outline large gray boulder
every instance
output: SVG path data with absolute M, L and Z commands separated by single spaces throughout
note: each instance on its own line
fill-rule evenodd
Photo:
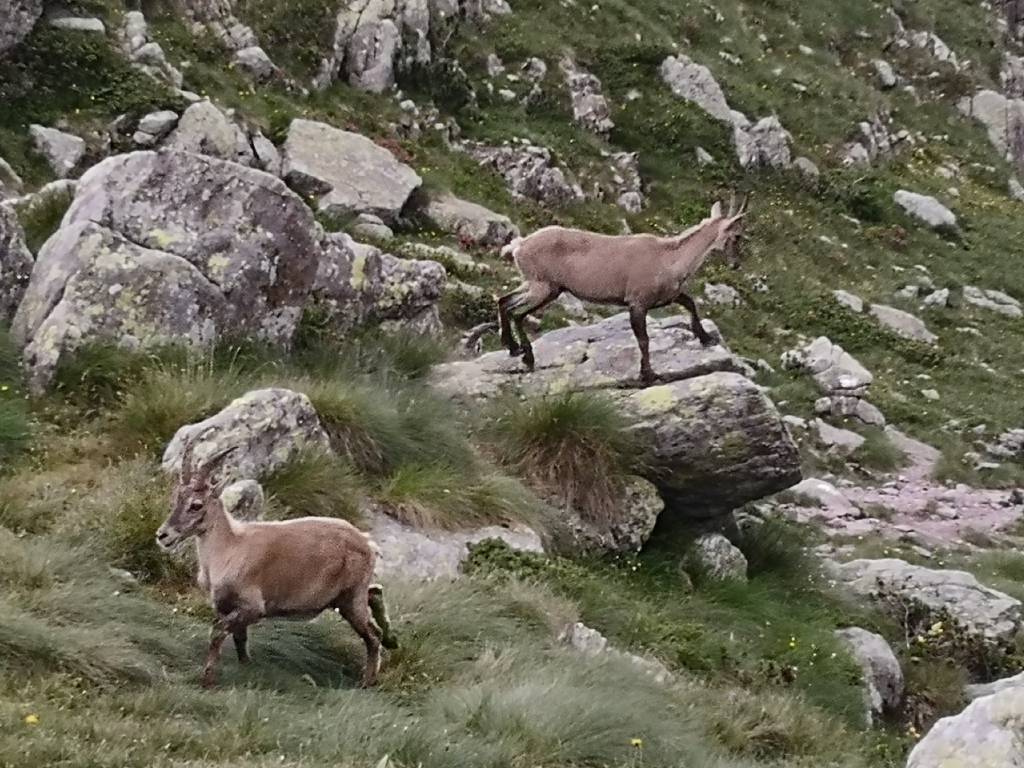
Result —
M 862 670 L 865 688 L 867 726 L 871 726 L 886 714 L 896 712 L 902 703 L 904 691 L 904 677 L 898 660 L 889 644 L 882 636 L 858 627 L 851 627 L 844 629 L 836 630 L 835 635 L 847 648 Z
M 503 245 L 519 235 L 519 230 L 507 216 L 496 213 L 478 204 L 458 198 L 450 194 L 443 194 L 429 201 L 424 211 L 427 220 L 434 226 L 443 231 L 458 235 L 463 240 L 473 245 L 494 247 Z
M 392 153 L 362 135 L 338 129 L 326 124 L 297 118 L 291 124 L 283 150 L 282 174 L 289 185 L 304 195 L 317 198 L 319 211 L 336 215 L 367 213 L 376 215 L 388 223 L 394 223 L 414 190 L 420 186 L 422 180 L 413 169 L 397 160 Z
M 688 320 L 678 316 L 649 322 L 652 365 L 666 383 L 641 389 L 637 377 L 639 355 L 627 315 L 621 314 L 592 325 L 565 328 L 548 333 L 535 342 L 536 371 L 523 376 L 521 362 L 502 351 L 489 353 L 476 359 L 436 366 L 432 380 L 436 389 L 458 399 L 490 399 L 510 388 L 528 397 L 577 390 L 597 392 L 614 399 L 635 424 L 634 429 L 659 466 L 651 477 L 674 512 L 689 517 L 711 517 L 792 485 L 800 480 L 799 455 L 774 405 L 745 374 L 747 367 L 721 344 L 705 350 L 692 336 Z
M 16 341 L 24 346 L 35 386 L 44 387 L 62 353 L 91 341 L 109 341 L 144 347 L 175 341 L 205 346 L 223 333 L 246 334 L 285 346 L 292 338 L 314 280 L 320 256 L 319 231 L 308 207 L 278 179 L 259 171 L 197 154 L 166 152 L 135 152 L 109 158 L 85 173 L 59 230 L 44 246 L 11 329 Z
M 1024 98 L 1011 98 L 992 90 L 981 90 L 971 97 L 964 97 L 958 104 L 958 108 L 963 114 L 974 118 L 984 125 L 991 143 L 1005 160 L 1016 163 L 1020 167 L 1024 161 L 1024 142 L 1020 141 L 1024 133 Z
M 10 49 L 27 37 L 42 14 L 43 8 L 43 0 L 0 0 L 0 59 Z
M 1018 319 L 1024 316 L 1024 311 L 1022 311 L 1021 302 L 1005 293 L 994 289 L 983 289 L 973 286 L 965 286 L 963 290 L 963 299 L 967 303 L 999 313 L 1011 318 Z
M 1014 686 L 974 701 L 960 714 L 940 719 L 915 747 L 908 758 L 907 768 L 963 768 L 968 765 L 974 768 L 1024 768 L 1024 740 L 1021 735 L 1024 718 L 1024 687 Z
M 254 157 L 246 133 L 215 105 L 209 101 L 201 101 L 189 106 L 181 116 L 176 126 L 166 140 L 165 146 L 169 149 L 206 155 L 247 165 L 253 165 Z
M 330 450 L 329 439 L 309 398 L 301 393 L 279 387 L 251 391 L 233 401 L 218 413 L 205 420 L 180 427 L 164 451 L 162 468 L 168 472 L 179 473 L 187 447 L 192 446 L 192 470 L 203 470 L 216 455 L 228 449 L 235 449 L 217 463 L 217 468 L 213 475 L 216 480 L 238 481 L 263 479 L 304 452 Z
M 34 264 L 32 255 L 25 243 L 22 229 L 14 212 L 10 207 L 0 205 L 0 325 L 8 325 L 12 319 L 26 289 Z
M 885 305 L 873 304 L 870 308 L 870 314 L 883 326 L 897 335 L 910 340 L 930 344 L 938 342 L 938 337 L 930 331 L 921 319 L 907 312 Z
M 436 262 L 428 260 L 400 259 L 375 247 L 358 243 L 345 233 L 334 233 L 326 236 L 323 251 L 311 297 L 316 306 L 325 312 L 332 328 L 341 333 L 365 324 L 382 323 L 418 332 L 434 332 L 440 328 L 437 305 L 447 280 L 444 268 Z
M 936 570 L 910 564 L 902 560 L 889 558 L 876 560 L 860 559 L 841 564 L 834 563 L 829 566 L 832 575 L 855 593 L 860 595 L 917 606 L 937 614 L 945 613 L 968 633 L 984 641 L 1006 642 L 1010 640 L 1019 629 L 1022 617 L 1022 605 L 1018 600 L 981 584 L 974 576 L 966 572 L 950 570 Z

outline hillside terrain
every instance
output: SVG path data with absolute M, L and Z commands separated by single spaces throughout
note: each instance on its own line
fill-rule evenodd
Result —
M 1024 34 L 1016 1 L 932 0 L 859 3 L 626 0 L 0 0 L 0 766 L 372 766 L 376 768 L 705 766 L 709 768 L 1009 766 L 1024 762 L 1024 412 Z M 204 691 L 198 680 L 214 610 L 195 584 L 192 547 L 166 554 L 154 542 L 175 484 L 190 465 L 217 471 L 221 504 L 238 519 L 338 516 L 367 530 L 382 551 L 377 569 L 400 645 L 386 654 L 378 687 L 358 689 L 364 646 L 338 616 L 254 626 L 249 667 L 226 652 L 218 687 Z M 497 299 L 521 282 L 503 247 L 546 225 L 669 236 L 713 219 L 713 204 L 749 199 L 737 271 L 714 253 L 689 287 L 715 343 L 700 345 L 683 306 L 655 310 L 648 321 L 656 383 L 642 383 L 628 316 L 564 294 L 527 326 L 538 359 L 533 373 L 504 349 L 494 326 Z

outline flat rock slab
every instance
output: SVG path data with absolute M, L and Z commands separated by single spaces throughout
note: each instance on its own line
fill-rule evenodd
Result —
M 422 180 L 413 169 L 396 159 L 393 154 L 364 136 L 314 121 L 296 119 L 291 124 L 285 144 L 282 173 L 287 183 L 302 194 L 317 197 L 320 211 L 331 214 L 371 213 L 390 223 L 394 222 L 414 190 L 420 186 Z
M 994 694 L 975 700 L 960 714 L 940 719 L 913 750 L 908 759 L 907 768 L 1024 768 L 1024 742 L 1021 738 L 1021 725 L 1024 720 L 1024 687 L 1011 687 Z
M 901 337 L 911 340 L 934 345 L 938 340 L 938 336 L 930 332 L 923 321 L 910 313 L 885 305 L 873 304 L 870 309 L 871 315 L 884 327 Z
M 833 576 L 862 596 L 877 597 L 880 590 L 937 612 L 946 612 L 968 632 L 983 640 L 992 641 L 1009 641 L 1021 626 L 1022 606 L 1018 600 L 981 584 L 973 575 L 963 571 L 931 569 L 911 564 L 899 559 L 888 558 L 879 560 L 863 559 L 829 566 Z

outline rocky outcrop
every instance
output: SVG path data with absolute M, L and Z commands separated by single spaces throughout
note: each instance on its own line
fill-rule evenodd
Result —
M 889 644 L 882 636 L 858 627 L 852 627 L 835 631 L 835 635 L 847 648 L 862 670 L 865 688 L 866 708 L 866 722 L 869 727 L 886 715 L 898 711 L 903 699 L 904 689 L 904 677 L 898 660 Z
M 1023 607 L 1019 601 L 1005 594 L 984 586 L 970 573 L 951 570 L 935 570 L 910 564 L 899 559 L 861 560 L 829 565 L 831 574 L 857 594 L 881 599 L 895 610 L 902 610 L 901 606 L 916 606 L 938 615 L 945 615 L 957 623 L 968 633 L 983 641 L 1005 642 L 1010 640 L 1020 628 Z
M 561 509 L 559 520 L 564 531 L 563 541 L 559 541 L 557 549 L 570 555 L 615 553 L 626 554 L 639 552 L 651 536 L 658 518 L 665 506 L 654 484 L 640 477 L 633 477 L 628 480 L 610 522 L 605 524 L 586 519 L 571 507 Z
M 893 196 L 894 202 L 911 216 L 938 230 L 953 229 L 957 228 L 957 219 L 954 213 L 932 196 L 924 195 L 904 190 L 899 190 Z
M 848 166 L 855 165 L 865 166 L 890 157 L 904 144 L 914 142 L 908 130 L 893 131 L 891 115 L 887 112 L 880 112 L 858 123 L 851 137 L 843 148 L 842 159 L 843 164 Z
M 17 196 L 21 193 L 23 185 L 23 181 L 14 169 L 0 156 L 0 202 Z
M 35 147 L 38 152 L 43 155 L 54 174 L 59 178 L 67 177 L 75 170 L 85 153 L 86 147 L 85 141 L 77 136 L 54 128 L 50 128 L 39 125 L 31 125 L 29 131 Z
M 930 344 L 938 342 L 938 337 L 929 331 L 924 322 L 919 318 L 907 312 L 885 305 L 873 304 L 870 308 L 870 314 L 884 327 L 897 335 L 910 340 Z
M 207 33 L 229 50 L 236 51 L 259 44 L 253 30 L 234 15 L 236 0 L 179 0 L 178 6 L 184 13 L 185 18 L 190 22 L 191 30 L 196 36 Z
M 330 450 L 329 439 L 310 400 L 304 394 L 285 389 L 272 388 L 251 391 L 233 401 L 218 413 L 205 420 L 180 427 L 164 451 L 162 468 L 168 472 L 179 472 L 186 447 L 192 445 L 192 468 L 200 471 L 218 454 L 228 449 L 235 449 L 218 462 L 213 477 L 218 481 L 261 480 L 304 452 Z
M 43 0 L 0 0 L 0 59 L 9 50 L 22 41 L 32 30 L 43 11 Z
M 660 70 L 662 78 L 676 96 L 692 103 L 707 113 L 711 117 L 732 127 L 734 144 L 740 165 L 745 168 L 766 167 L 789 167 L 791 160 L 790 146 L 791 137 L 775 116 L 765 117 L 752 124 L 747 116 L 729 106 L 722 88 L 708 68 L 697 63 L 684 54 L 669 57 L 662 62 Z
M 1018 319 L 1024 316 L 1024 312 L 1020 301 L 1001 291 L 990 289 L 983 289 L 973 286 L 965 286 L 963 290 L 963 299 L 966 303 L 1002 314 L 1013 319 Z
M 611 111 L 607 101 L 603 94 L 601 81 L 593 74 L 581 68 L 571 57 L 561 59 L 560 66 L 571 101 L 574 121 L 586 130 L 601 136 L 607 136 L 615 126 L 610 116 Z
M 278 73 L 278 69 L 263 48 L 257 45 L 252 45 L 237 50 L 232 61 L 232 66 L 257 83 L 262 83 L 273 79 Z
M 283 150 L 283 176 L 288 184 L 302 194 L 317 199 L 319 210 L 331 214 L 372 213 L 388 223 L 396 221 L 413 191 L 421 185 L 421 179 L 412 168 L 397 160 L 392 153 L 362 135 L 338 129 L 323 123 L 296 118 L 291 124 Z
M 311 296 L 315 305 L 325 312 L 332 328 L 342 333 L 367 323 L 387 323 L 420 332 L 433 332 L 440 328 L 437 305 L 445 287 L 446 277 L 444 268 L 434 261 L 401 259 L 382 252 L 375 247 L 358 243 L 343 232 L 327 235 Z
M 10 207 L 0 205 L 0 325 L 8 325 L 12 319 L 26 289 L 34 264 L 32 256 L 25 243 L 22 229 L 14 212 Z
M 147 21 L 140 11 L 130 11 L 124 14 L 119 34 L 121 48 L 133 65 L 156 80 L 180 89 L 183 84 L 183 75 L 179 70 L 169 63 L 161 46 L 150 38 Z
M 262 172 L 200 155 L 167 151 L 134 153 L 110 157 L 84 174 L 60 229 L 43 248 L 11 330 L 16 342 L 23 344 L 34 387 L 44 387 L 62 354 L 92 340 L 146 347 L 173 341 L 202 347 L 225 333 L 251 335 L 280 345 L 289 343 L 313 283 L 320 254 L 317 228 L 310 209 L 279 180 Z
M 634 423 L 634 429 L 659 467 L 651 477 L 674 512 L 687 517 L 712 517 L 757 498 L 789 487 L 800 479 L 798 452 L 772 403 L 744 374 L 749 368 L 721 345 L 704 350 L 691 334 L 688 320 L 678 316 L 648 323 L 653 368 L 667 383 L 637 390 L 638 353 L 627 315 L 621 314 L 592 325 L 565 328 L 548 333 L 535 342 L 536 371 L 522 376 L 521 363 L 503 351 L 486 354 L 474 360 L 435 367 L 432 382 L 438 390 L 458 399 L 491 398 L 510 387 L 528 397 L 567 391 L 596 391 L 614 399 Z
M 1019 768 L 1024 765 L 1024 743 L 1021 739 L 1021 724 L 1024 720 L 1024 687 L 1015 686 L 974 701 L 960 714 L 939 720 L 912 751 L 908 759 L 907 768 L 960 768 L 967 765 L 976 768 Z
M 502 176 L 514 197 L 529 199 L 554 207 L 580 202 L 584 199 L 583 191 L 577 183 L 555 164 L 550 150 L 529 144 L 496 146 L 472 145 L 467 150 L 482 165 L 492 169 Z
M 624 660 L 652 678 L 657 684 L 668 684 L 674 680 L 674 676 L 666 666 L 656 659 L 641 656 L 620 650 L 611 645 L 606 637 L 596 630 L 580 622 L 575 622 L 564 628 L 558 639 L 586 656 L 595 657 L 606 657 Z
M 450 194 L 444 194 L 430 200 L 424 210 L 424 215 L 431 224 L 439 229 L 456 235 L 463 241 L 472 245 L 491 247 L 503 245 L 519 235 L 519 230 L 507 216 L 496 213 L 478 204 L 460 199 Z
M 803 347 L 787 351 L 780 357 L 784 370 L 804 370 L 811 375 L 815 383 L 824 396 L 816 405 L 815 410 L 819 415 L 829 415 L 855 418 L 867 424 L 884 424 L 885 418 L 878 409 L 866 400 L 868 389 L 873 380 L 872 374 L 840 346 L 825 337 L 819 337 Z M 844 292 L 837 292 L 845 294 L 838 300 L 848 306 L 864 308 L 859 298 Z
M 174 150 L 201 154 L 246 165 L 253 165 L 254 158 L 247 134 L 224 113 L 210 101 L 200 101 L 188 107 L 177 122 L 176 126 L 166 140 L 165 147 Z
M 960 112 L 981 122 L 985 127 L 990 141 L 1005 160 L 1015 163 L 1020 168 L 1024 168 L 1024 98 L 1011 98 L 992 90 L 981 90 L 972 97 L 965 97 L 957 104 Z
M 178 124 L 179 116 L 175 111 L 163 110 L 150 113 L 142 117 L 132 138 L 136 145 L 143 148 L 153 147 L 160 141 Z

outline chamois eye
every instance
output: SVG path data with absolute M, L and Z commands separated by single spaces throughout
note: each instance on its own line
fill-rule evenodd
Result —
M 189 505 L 189 508 L 194 511 L 201 509 L 203 506 L 203 501 L 200 499 L 192 499 Z

